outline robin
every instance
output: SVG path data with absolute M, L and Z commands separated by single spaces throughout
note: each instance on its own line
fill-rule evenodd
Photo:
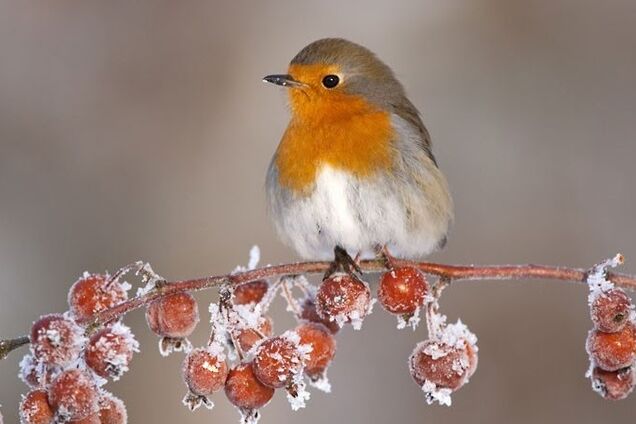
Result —
M 453 214 L 453 207 L 446 180 L 440 171 L 431 149 L 430 137 L 415 106 L 408 100 L 404 89 L 390 68 L 365 47 L 340 38 L 325 38 L 307 45 L 291 61 L 287 74 L 265 76 L 264 81 L 288 88 L 291 119 L 270 164 L 266 184 L 270 213 L 276 229 L 282 240 L 304 258 L 314 260 L 328 260 L 348 253 L 364 258 L 380 255 L 414 259 L 423 257 L 444 246 Z

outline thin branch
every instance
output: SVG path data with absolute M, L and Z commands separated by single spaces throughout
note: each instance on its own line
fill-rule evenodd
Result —
M 236 285 L 260 279 L 306 274 L 324 273 L 333 263 L 324 261 L 322 262 L 302 262 L 264 267 L 232 274 L 168 282 L 158 285 L 155 289 L 108 309 L 80 322 L 90 330 L 117 319 L 130 311 L 144 306 L 161 297 L 178 292 L 202 290 L 217 287 L 223 284 Z M 424 273 L 455 281 L 464 280 L 513 280 L 530 279 L 571 281 L 585 283 L 589 270 L 568 267 L 533 265 L 479 266 L 462 266 L 423 262 L 417 262 L 394 258 L 391 264 L 396 267 L 409 266 L 416 267 Z M 636 277 L 607 271 L 607 279 L 620 287 L 632 290 L 636 289 Z M 382 259 L 360 261 L 359 265 L 363 272 L 380 272 L 386 270 L 386 261 Z M 29 338 L 18 338 L 20 339 L 0 341 L 0 359 L 4 358 L 10 351 L 27 343 Z

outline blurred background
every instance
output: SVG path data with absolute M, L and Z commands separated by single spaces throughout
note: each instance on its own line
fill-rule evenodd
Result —
M 138 258 L 150 261 L 159 273 L 174 279 L 225 273 L 246 262 L 250 246 L 259 244 L 264 263 L 292 262 L 296 256 L 276 239 L 265 212 L 264 179 L 266 168 L 288 119 L 284 90 L 260 82 L 263 75 L 285 71 L 288 62 L 305 44 L 324 36 L 342 36 L 368 46 L 395 69 L 432 134 L 435 154 L 450 183 L 456 204 L 456 221 L 447 248 L 431 259 L 452 263 L 545 263 L 586 267 L 619 251 L 627 256 L 625 271 L 636 273 L 636 25 L 636 2 L 576 0 L 364 1 L 177 2 L 167 1 L 2 1 L 0 9 L 0 336 L 20 336 L 41 313 L 65 311 L 67 289 L 84 270 L 111 271 Z M 441 308 L 453 320 L 460 316 L 479 337 L 480 364 L 471 382 L 454 396 L 452 408 L 428 406 L 407 372 L 406 360 L 416 342 L 425 338 L 425 329 L 397 332 L 394 318 L 377 308 L 360 331 L 342 330 L 335 364 L 330 370 L 333 394 L 314 392 L 307 408 L 294 414 L 281 394 L 263 411 L 262 423 L 374 422 L 607 423 L 625 422 L 636 414 L 636 396 L 612 404 L 593 393 L 584 375 L 588 365 L 583 343 L 590 325 L 583 286 L 551 282 L 460 282 L 445 293 Z M 134 359 L 130 373 L 108 388 L 127 402 L 131 423 L 171 423 L 238 422 L 238 415 L 220 392 L 214 411 L 188 412 L 181 404 L 180 355 L 162 360 L 140 310 L 126 318 L 142 342 L 142 353 Z M 24 349 L 0 363 L 0 401 L 6 422 L 15 423 L 20 394 L 28 390 L 15 376 Z M 276 330 L 283 331 L 294 323 L 280 303 L 274 315 Z M 198 294 L 203 323 L 213 292 Z M 192 340 L 203 344 L 207 330 L 202 323 Z

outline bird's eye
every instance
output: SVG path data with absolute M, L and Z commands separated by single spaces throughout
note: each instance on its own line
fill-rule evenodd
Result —
M 338 76 L 336 75 L 328 75 L 323 78 L 322 82 L 323 86 L 329 89 L 336 87 L 339 84 L 340 80 Z

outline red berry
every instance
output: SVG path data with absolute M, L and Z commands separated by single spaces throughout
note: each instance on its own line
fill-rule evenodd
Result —
M 428 340 L 418 344 L 414 350 L 409 360 L 411 376 L 419 386 L 432 383 L 436 389 L 447 389 L 454 391 L 461 387 L 468 379 L 471 368 L 471 359 L 466 348 L 459 348 L 447 345 L 438 341 Z
M 90 375 L 78 369 L 72 369 L 62 373 L 54 380 L 49 389 L 49 402 L 60 421 L 70 421 L 83 419 L 95 413 L 99 410 L 99 393 L 95 383 Z
M 36 359 L 44 363 L 47 367 L 54 366 L 58 366 L 63 367 L 68 365 L 78 358 L 81 352 L 82 346 L 85 341 L 82 330 L 79 326 L 72 321 L 65 318 L 59 314 L 50 314 L 42 317 L 33 324 L 31 331 L 31 349 Z
M 101 408 L 99 412 L 100 424 L 127 424 L 127 411 L 125 405 L 122 400 L 112 395 L 111 393 L 105 392 L 100 400 L 100 406 Z
M 233 294 L 233 303 L 237 305 L 243 305 L 253 303 L 255 304 L 261 301 L 261 300 L 267 292 L 269 288 L 269 283 L 265 280 L 258 280 L 235 286 Z
M 127 300 L 127 292 L 124 286 L 118 281 L 110 281 L 108 275 L 93 274 L 85 273 L 82 277 L 75 282 L 71 288 L 68 295 L 68 303 L 74 318 L 78 321 L 85 321 L 91 318 L 95 314 L 99 312 L 112 307 Z
M 20 369 L 19 374 L 20 379 L 26 384 L 31 387 L 34 388 L 46 387 L 52 380 L 59 368 L 55 367 L 47 367 L 42 361 L 35 359 L 31 353 L 24 356 L 19 365 Z
M 92 336 L 84 353 L 87 366 L 93 370 L 99 377 L 118 379 L 129 369 L 129 365 L 133 356 L 133 352 L 138 351 L 138 343 L 134 338 L 129 328 L 119 323 L 109 328 L 104 328 Z
M 311 298 L 306 298 L 301 307 L 301 314 L 300 318 L 311 322 L 320 323 L 327 327 L 332 334 L 336 334 L 340 329 L 340 327 L 337 322 L 322 318 L 317 314 L 315 302 Z
M 347 322 L 351 322 L 355 329 L 359 329 L 363 318 L 368 314 L 370 307 L 370 291 L 368 285 L 352 275 L 346 274 L 336 274 L 329 277 L 322 282 L 316 297 L 317 312 L 321 318 L 336 322 L 340 326 Z
M 53 422 L 54 415 L 51 407 L 49 404 L 46 390 L 36 389 L 24 396 L 21 402 L 19 412 L 21 423 L 26 424 L 49 424 Z
M 406 315 L 414 314 L 424 303 L 425 297 L 428 291 L 428 284 L 423 274 L 417 269 L 413 267 L 401 267 L 385 273 L 381 279 L 378 290 L 378 300 L 387 311 L 395 314 Z
M 77 420 L 68 421 L 68 424 L 101 424 L 101 420 L 99 414 L 100 413 L 95 413 L 83 419 Z
M 237 331 L 236 340 L 238 342 L 239 346 L 243 352 L 249 352 L 262 338 L 259 332 L 266 337 L 272 336 L 273 332 L 273 324 L 271 318 L 265 316 L 259 319 L 260 323 L 258 327 L 258 332 L 251 328 L 247 328 Z
M 636 324 L 629 322 L 621 331 L 614 333 L 606 333 L 596 330 L 589 331 L 586 347 L 591 359 L 595 365 L 606 371 L 613 371 L 627 367 L 633 364 L 636 358 Z
M 608 333 L 620 331 L 628 321 L 630 313 L 633 308 L 630 297 L 620 288 L 614 288 L 606 292 L 600 294 L 595 297 L 590 307 L 591 317 L 596 329 Z
M 334 337 L 326 327 L 321 324 L 308 322 L 300 325 L 295 330 L 298 334 L 300 338 L 300 343 L 304 345 L 308 345 L 312 347 L 311 351 L 307 355 L 304 372 L 312 379 L 318 379 L 322 377 L 334 357 L 336 349 L 336 342 Z
M 199 321 L 199 316 L 197 303 L 193 296 L 186 292 L 179 292 L 158 299 L 150 304 L 146 311 L 146 320 L 151 330 L 156 334 L 160 336 L 174 338 L 185 338 L 191 334 Z
M 626 398 L 632 391 L 636 383 L 633 367 L 624 368 L 616 371 L 607 371 L 600 369 L 602 368 L 595 367 L 592 373 L 592 386 L 595 391 L 600 394 L 603 398 L 613 400 L 620 400 Z
M 300 339 L 297 333 L 289 331 L 280 336 L 268 339 L 261 343 L 256 352 L 253 369 L 255 374 L 259 381 L 267 386 L 274 388 L 281 388 L 286 387 L 292 384 L 295 376 L 299 375 L 302 371 L 304 363 L 306 359 L 306 351 L 299 346 Z
M 225 384 L 225 393 L 230 402 L 237 407 L 243 410 L 256 410 L 266 405 L 272 398 L 274 394 L 274 389 L 263 385 L 255 376 L 252 363 L 240 364 L 233 369 L 229 371 L 228 377 Z
M 224 358 L 217 355 L 208 350 L 202 348 L 198 348 L 190 352 L 184 360 L 182 368 L 182 376 L 191 393 L 200 396 L 208 396 L 224 387 L 228 372 L 228 368 Z

